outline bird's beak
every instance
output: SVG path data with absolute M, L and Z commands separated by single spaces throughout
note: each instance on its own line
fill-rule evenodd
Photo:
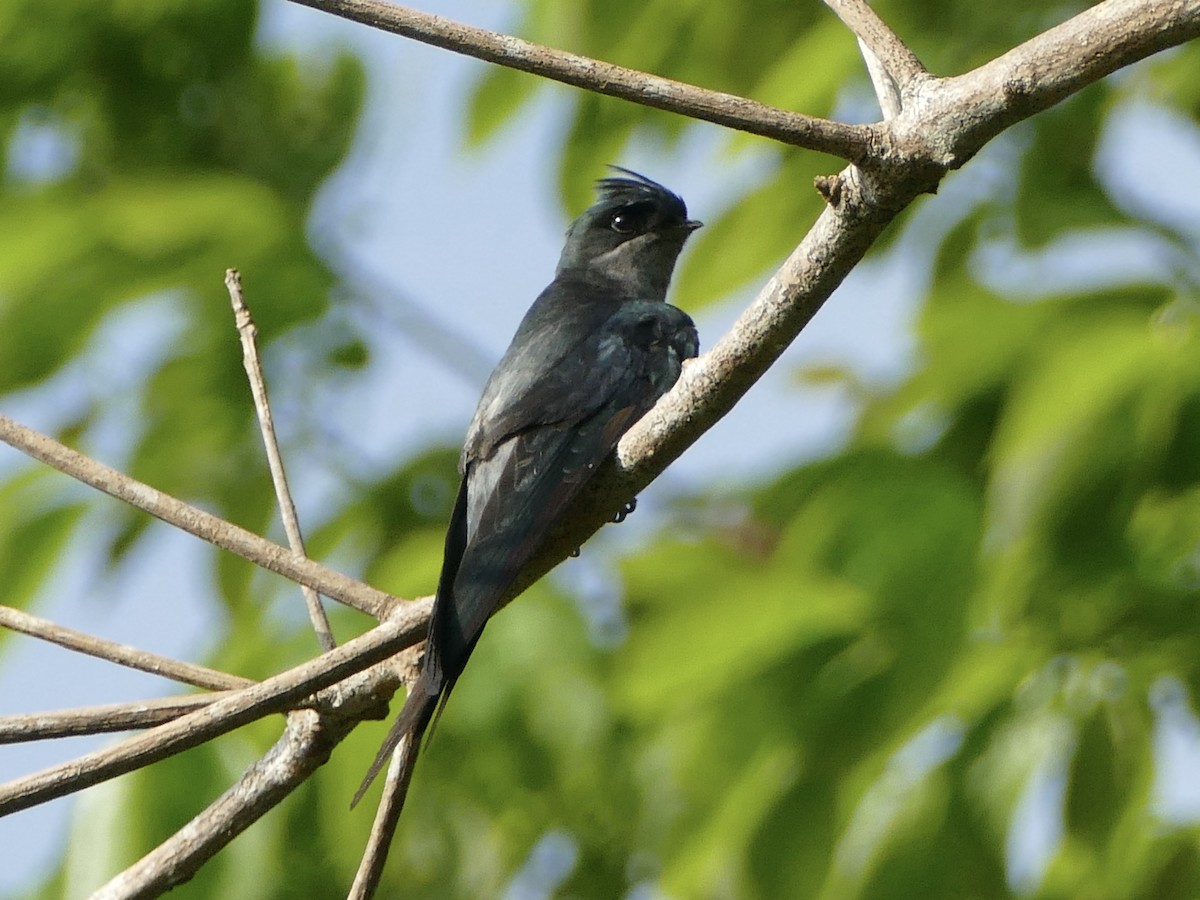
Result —
M 698 220 L 687 220 L 683 226 L 688 232 L 693 232 L 702 227 L 704 223 Z

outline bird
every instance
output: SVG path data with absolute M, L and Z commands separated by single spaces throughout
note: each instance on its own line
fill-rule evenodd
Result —
M 624 433 L 676 383 L 685 361 L 698 355 L 698 333 L 689 315 L 665 301 L 668 286 L 684 242 L 702 223 L 689 219 L 684 200 L 663 186 L 626 168 L 611 166 L 619 174 L 596 181 L 597 200 L 569 226 L 554 278 L 525 314 L 507 350 L 488 379 L 469 426 L 459 461 L 461 481 L 445 540 L 444 556 L 419 671 L 401 710 L 352 801 L 354 807 L 403 739 L 408 738 L 400 756 L 395 803 L 402 805 L 422 741 L 433 726 L 491 616 L 505 600 L 519 574 Z

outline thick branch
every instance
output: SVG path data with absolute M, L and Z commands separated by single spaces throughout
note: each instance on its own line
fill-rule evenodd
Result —
M 0 440 L 56 469 L 185 531 L 300 584 L 308 585 L 319 593 L 378 618 L 384 618 L 399 601 L 385 593 L 297 554 L 224 520 L 172 497 L 71 449 L 0 414 Z
M 1038 35 L 998 58 L 966 74 L 952 78 L 920 80 L 915 86 L 903 115 L 893 123 L 898 149 L 922 147 L 928 158 L 950 169 L 963 165 L 991 139 L 1016 123 L 1048 108 L 1106 76 L 1137 61 L 1200 36 L 1200 0 L 1107 0 Z
M 378 0 L 292 0 L 303 5 L 442 48 L 595 92 L 740 130 L 853 161 L 861 159 L 871 150 L 875 130 L 869 126 L 844 124 L 784 110 L 741 97 L 702 88 L 539 45 L 524 40 Z

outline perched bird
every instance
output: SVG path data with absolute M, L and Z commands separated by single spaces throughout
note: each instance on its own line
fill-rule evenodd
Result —
M 356 804 L 402 738 L 408 737 L 401 764 L 399 797 L 402 802 L 423 735 L 461 674 L 489 618 L 581 488 L 626 432 L 678 380 L 683 361 L 698 354 L 698 337 L 690 317 L 664 300 L 674 266 L 687 237 L 702 223 L 688 219 L 684 200 L 655 182 L 622 168 L 622 176 L 597 181 L 598 200 L 570 225 L 555 276 L 524 317 L 508 349 L 489 378 L 470 425 L 460 460 L 461 484 L 445 542 L 444 558 L 419 677 L 354 799 Z

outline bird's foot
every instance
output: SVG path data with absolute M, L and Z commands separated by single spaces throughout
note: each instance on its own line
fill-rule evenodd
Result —
M 617 524 L 621 523 L 631 514 L 636 510 L 638 498 L 634 497 L 624 505 L 622 509 L 615 514 L 612 521 Z

